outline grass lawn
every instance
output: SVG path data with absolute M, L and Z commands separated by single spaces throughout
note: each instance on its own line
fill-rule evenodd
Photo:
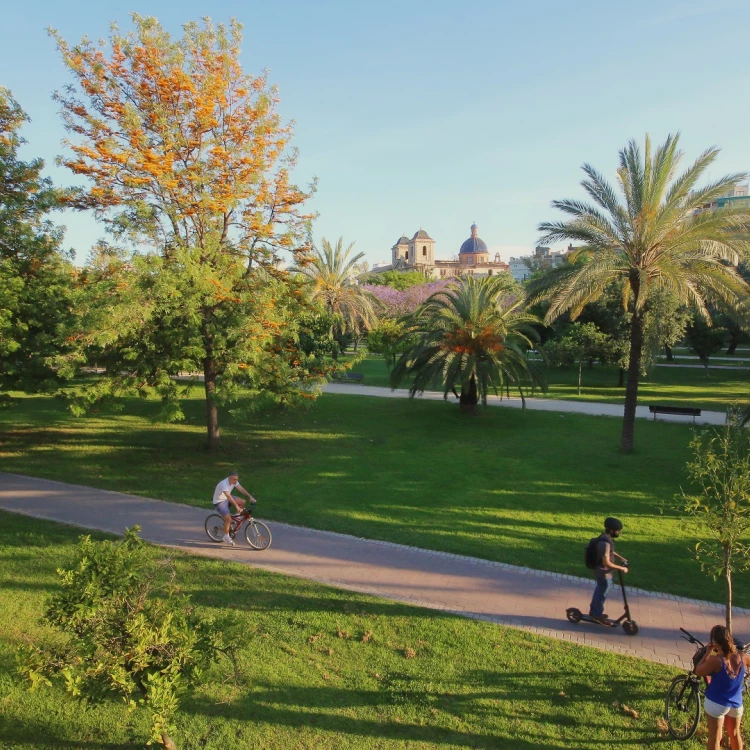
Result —
M 744 402 L 750 399 L 750 371 L 737 368 L 738 371 L 711 369 L 709 379 L 703 370 L 677 367 L 654 367 L 648 377 L 640 381 L 639 392 L 639 403 L 646 405 L 654 403 L 696 407 L 711 410 L 723 411 L 731 404 L 738 401 Z M 617 387 L 618 375 L 616 370 L 608 366 L 595 365 L 593 369 L 584 368 L 582 394 L 577 394 L 577 369 L 569 368 L 564 370 L 549 368 L 544 372 L 549 388 L 545 395 L 539 392 L 536 396 L 554 399 L 577 400 L 619 404 L 624 403 L 624 388 Z M 370 355 L 355 366 L 352 371 L 365 374 L 364 385 L 390 387 L 389 374 L 383 358 Z
M 637 454 L 619 455 L 620 420 L 611 418 L 490 408 L 479 417 L 463 417 L 452 404 L 325 394 L 310 410 L 258 415 L 248 423 L 230 422 L 223 416 L 223 449 L 213 456 L 204 452 L 203 401 L 188 402 L 186 424 L 165 425 L 152 422 L 157 406 L 155 401 L 130 401 L 122 413 L 78 420 L 67 413 L 64 402 L 50 397 L 21 398 L 17 407 L 0 412 L 0 470 L 40 476 L 196 505 L 209 509 L 214 485 L 233 467 L 239 468 L 242 483 L 259 498 L 259 517 L 584 576 L 583 547 L 609 514 L 621 517 L 626 525 L 619 551 L 632 561 L 630 585 L 720 602 L 723 588 L 703 575 L 690 554 L 696 540 L 676 517 L 660 514 L 660 504 L 673 497 L 687 480 L 684 471 L 692 430 L 688 425 L 638 420 L 636 434 Z M 735 586 L 737 606 L 750 606 L 750 574 L 738 575 Z
M 183 703 L 174 737 L 179 749 L 338 748 L 587 748 L 678 747 L 663 740 L 657 726 L 663 711 L 663 694 L 675 671 L 666 667 L 482 623 L 358 595 L 226 562 L 176 555 L 178 582 L 205 615 L 235 607 L 246 622 L 247 639 L 240 657 L 241 681 L 227 680 L 227 665 L 215 665 L 195 694 Z M 86 709 L 57 687 L 30 693 L 15 671 L 15 653 L 21 642 L 45 642 L 51 634 L 40 622 L 46 597 L 57 589 L 56 569 L 70 563 L 79 532 L 69 527 L 24 518 L 0 512 L 0 747 L 20 750 L 73 748 L 121 750 L 143 748 L 148 732 L 147 716 L 141 709 L 131 714 L 116 700 Z M 623 712 L 623 704 L 640 712 L 638 720 Z M 703 747 L 697 738 L 681 747 Z

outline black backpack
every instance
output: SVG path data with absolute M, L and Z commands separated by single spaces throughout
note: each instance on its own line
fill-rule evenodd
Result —
M 595 569 L 599 563 L 597 550 L 599 541 L 601 540 L 601 535 L 591 539 L 587 545 L 585 551 L 585 566 L 590 569 Z

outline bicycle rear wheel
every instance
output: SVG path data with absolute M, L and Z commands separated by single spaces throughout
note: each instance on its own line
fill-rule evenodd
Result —
M 205 529 L 207 534 L 212 541 L 221 542 L 223 538 L 224 530 L 224 519 L 218 514 L 210 514 L 205 521 Z
M 677 740 L 686 740 L 692 737 L 698 727 L 701 716 L 701 706 L 700 695 L 696 679 L 687 675 L 682 675 L 674 678 L 668 689 L 665 702 L 665 717 L 670 734 Z
M 248 543 L 251 547 L 257 550 L 266 550 L 270 545 L 272 540 L 272 536 L 269 528 L 264 523 L 254 520 L 250 520 L 245 527 L 245 536 Z

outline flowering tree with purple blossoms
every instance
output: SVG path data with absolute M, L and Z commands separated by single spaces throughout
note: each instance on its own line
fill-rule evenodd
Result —
M 361 285 L 360 288 L 371 294 L 381 302 L 382 307 L 381 316 L 396 318 L 411 314 L 432 295 L 446 288 L 450 280 L 441 280 L 414 286 L 404 290 L 397 290 L 387 285 Z

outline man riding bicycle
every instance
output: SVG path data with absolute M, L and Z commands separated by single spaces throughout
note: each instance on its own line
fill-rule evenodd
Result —
M 222 516 L 224 523 L 224 530 L 223 541 L 229 545 L 234 546 L 234 542 L 229 535 L 230 526 L 232 518 L 230 510 L 230 503 L 232 503 L 239 514 L 244 507 L 245 503 L 240 499 L 235 499 L 232 494 L 233 490 L 237 489 L 249 499 L 250 503 L 254 506 L 256 502 L 255 498 L 240 485 L 238 479 L 238 472 L 232 471 L 226 478 L 217 484 L 214 492 L 213 501 L 214 507 L 217 513 Z

